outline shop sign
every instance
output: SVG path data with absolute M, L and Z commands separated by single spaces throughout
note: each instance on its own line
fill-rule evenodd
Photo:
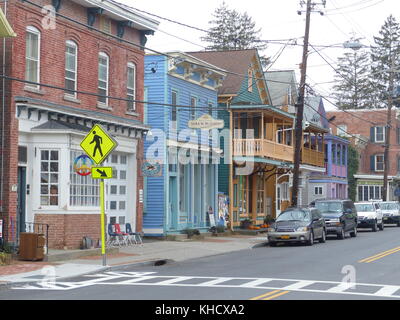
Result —
M 214 119 L 211 115 L 207 114 L 202 115 L 202 116 L 195 120 L 190 120 L 188 123 L 188 127 L 192 129 L 201 129 L 205 130 L 218 129 L 223 129 L 224 127 L 224 120 Z

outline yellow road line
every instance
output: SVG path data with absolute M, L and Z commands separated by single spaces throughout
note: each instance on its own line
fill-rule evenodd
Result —
M 275 298 L 279 297 L 286 294 L 290 292 L 291 291 L 285 291 L 281 292 L 272 296 L 270 296 L 262 300 L 271 300 Z
M 391 249 L 377 254 L 364 259 L 357 261 L 360 263 L 368 263 L 377 260 L 386 256 L 397 252 L 400 251 L 400 247 L 396 247 L 396 248 Z
M 270 295 L 274 294 L 281 291 L 282 290 L 276 290 L 269 292 L 256 297 L 249 299 L 252 300 L 258 300 L 264 297 L 266 297 Z

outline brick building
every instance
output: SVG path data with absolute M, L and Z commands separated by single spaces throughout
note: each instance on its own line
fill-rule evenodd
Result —
M 357 181 L 357 201 L 364 201 L 374 199 L 382 199 L 382 193 L 384 169 L 384 148 L 385 142 L 387 118 L 387 109 L 381 110 L 359 110 L 328 112 L 326 117 L 329 119 L 335 117 L 331 124 L 332 133 L 348 138 L 358 151 L 360 156 L 359 163 L 359 169 L 355 177 Z M 392 129 L 390 132 L 390 143 L 389 162 L 388 181 L 389 183 L 387 200 L 391 200 L 395 199 L 394 192 L 400 181 L 400 113 L 394 109 L 392 112 Z
M 1 93 L 2 97 L 0 117 L 3 124 L 1 133 L 0 219 L 4 219 L 4 233 L 7 242 L 18 243 L 18 233 L 24 230 L 27 222 L 44 223 L 49 224 L 49 247 L 60 248 L 78 248 L 83 236 L 88 236 L 96 241 L 100 238 L 99 195 L 99 183 L 90 177 L 77 175 L 75 171 L 82 163 L 76 160 L 82 153 L 79 143 L 94 124 L 100 124 L 117 140 L 118 145 L 105 164 L 114 168 L 114 178 L 106 182 L 106 208 L 108 223 L 131 223 L 133 229 L 142 230 L 142 198 L 143 180 L 139 171 L 143 150 L 143 137 L 148 129 L 143 123 L 143 105 L 134 100 L 143 101 L 144 93 L 144 48 L 146 37 L 156 31 L 158 22 L 112 0 L 72 0 L 68 1 L 40 0 L 25 1 L 9 0 L 3 8 L 17 37 L 6 41 L 1 47 L 7 78 L 2 79 Z

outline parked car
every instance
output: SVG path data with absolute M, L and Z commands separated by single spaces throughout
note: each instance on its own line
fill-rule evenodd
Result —
M 357 212 L 355 207 L 353 201 L 349 200 L 332 199 L 330 200 L 315 200 L 314 205 L 321 213 L 325 220 L 326 224 L 327 235 L 332 234 L 337 235 L 338 239 L 345 239 L 345 234 L 349 232 L 351 237 L 357 237 Z
M 358 228 L 371 228 L 375 233 L 378 229 L 384 230 L 383 216 L 382 211 L 380 208 L 379 203 L 375 202 L 356 202 L 355 205 L 357 211 L 358 219 Z
M 280 242 L 301 242 L 311 246 L 317 238 L 323 244 L 326 240 L 326 231 L 325 222 L 320 212 L 314 208 L 304 208 L 292 207 L 282 212 L 268 230 L 268 240 L 270 246 L 275 246 Z
M 397 224 L 398 227 L 400 227 L 400 205 L 398 202 L 392 201 L 388 201 L 386 202 L 382 202 L 380 203 L 380 207 L 382 211 L 383 216 L 383 220 L 385 224 Z

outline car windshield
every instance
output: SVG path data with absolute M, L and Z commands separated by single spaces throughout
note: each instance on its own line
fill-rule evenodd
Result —
M 372 204 L 355 204 L 355 208 L 356 206 L 357 211 L 362 212 L 373 212 L 374 210 L 374 208 Z
M 301 210 L 289 210 L 291 211 L 286 211 L 280 214 L 277 219 L 276 221 L 278 222 L 281 221 L 310 221 L 310 212 Z
M 396 210 L 398 209 L 398 205 L 395 203 L 381 203 L 380 206 L 382 210 Z
M 321 213 L 338 213 L 342 211 L 342 206 L 340 202 L 317 202 L 316 201 L 315 206 Z

